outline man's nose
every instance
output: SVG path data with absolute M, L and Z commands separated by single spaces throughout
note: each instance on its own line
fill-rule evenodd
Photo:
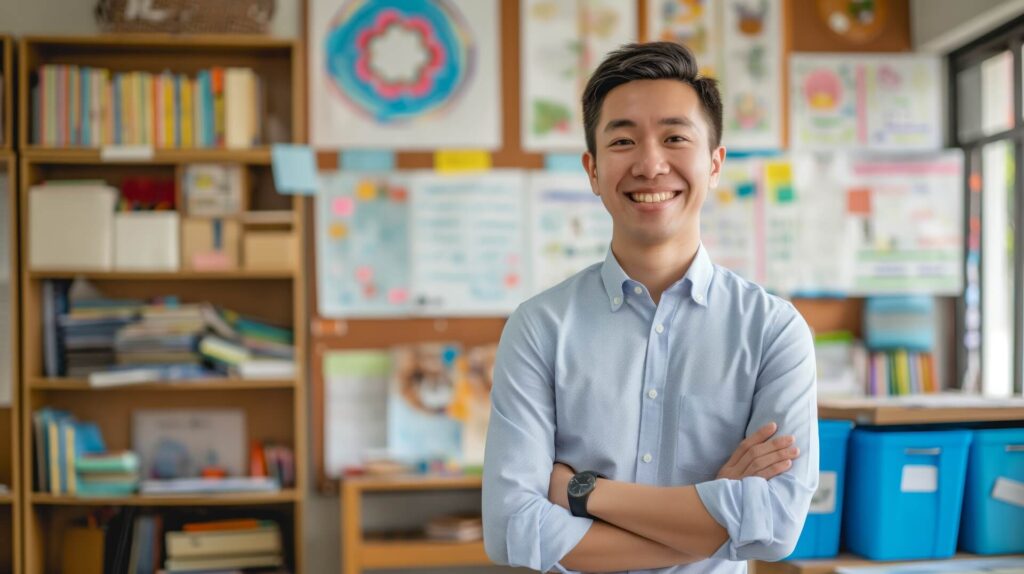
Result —
M 654 145 L 645 145 L 640 148 L 632 169 L 632 176 L 640 178 L 653 179 L 660 175 L 665 175 L 670 171 L 662 149 L 658 146 Z

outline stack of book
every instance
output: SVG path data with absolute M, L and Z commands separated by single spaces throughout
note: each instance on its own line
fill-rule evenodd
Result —
M 185 524 L 182 530 L 167 532 L 165 545 L 167 558 L 163 567 L 169 572 L 189 572 L 196 571 L 280 567 L 283 563 L 283 544 L 279 526 L 275 522 L 244 519 Z
M 199 364 L 201 358 L 195 350 L 199 337 L 205 329 L 205 325 L 199 304 L 169 306 L 165 305 L 147 305 L 142 310 L 140 320 L 118 330 L 115 339 L 116 362 L 121 365 L 178 364 Z
M 118 332 L 124 327 L 136 321 L 143 305 L 137 301 L 102 299 L 81 301 L 72 301 L 68 312 L 59 316 L 58 321 L 59 328 L 58 336 L 63 342 L 64 356 L 67 375 L 73 377 L 85 377 L 94 372 L 100 371 L 116 361 L 115 343 Z
M 899 350 L 877 351 L 871 353 L 869 363 L 868 395 L 877 397 L 894 396 L 939 392 L 932 353 L 917 352 L 900 349 Z
M 293 336 L 292 331 L 247 318 L 230 311 L 211 309 L 206 314 L 212 333 L 203 337 L 199 345 L 200 352 L 209 363 L 223 373 L 244 378 L 289 378 L 295 375 Z
M 38 80 L 32 88 L 32 140 L 35 144 L 53 147 L 76 146 L 145 145 L 161 148 L 202 148 L 217 147 L 242 148 L 260 144 L 262 137 L 261 118 L 265 117 L 264 91 L 261 78 L 250 68 L 232 67 L 201 70 L 193 77 L 168 71 L 158 74 L 143 71 L 112 73 L 109 69 L 49 64 L 40 67 L 36 75 Z
M 56 495 L 105 496 L 117 496 L 131 494 L 137 489 L 139 480 L 139 459 L 135 453 L 128 451 L 108 453 L 103 438 L 96 424 L 76 420 L 74 416 L 65 411 L 44 407 L 33 412 L 33 428 L 36 468 L 36 490 Z

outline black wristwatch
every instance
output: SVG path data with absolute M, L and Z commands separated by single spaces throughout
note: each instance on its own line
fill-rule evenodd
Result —
M 587 502 L 590 495 L 596 487 L 597 478 L 607 478 L 598 472 L 588 470 L 579 472 L 572 477 L 568 483 L 568 500 L 570 510 L 573 516 L 597 519 L 588 513 L 587 508 Z

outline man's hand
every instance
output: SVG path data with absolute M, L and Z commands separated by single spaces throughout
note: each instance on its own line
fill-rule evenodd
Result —
M 568 495 L 567 490 L 569 481 L 577 472 L 564 463 L 556 462 L 553 467 L 549 484 L 549 501 L 562 507 L 568 509 Z
M 717 477 L 737 480 L 747 477 L 757 476 L 767 479 L 773 478 L 789 469 L 792 464 L 792 460 L 799 456 L 799 449 L 793 445 L 794 437 L 789 435 L 771 438 L 777 429 L 776 423 L 768 423 L 743 441 L 718 473 Z

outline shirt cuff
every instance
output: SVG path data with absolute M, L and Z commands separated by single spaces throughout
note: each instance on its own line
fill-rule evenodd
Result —
M 773 539 L 773 528 L 770 501 L 770 492 L 768 482 L 761 477 L 748 477 L 741 480 L 720 479 L 695 485 L 697 492 L 706 509 L 717 522 L 727 530 L 730 539 L 711 557 L 736 561 L 747 559 L 739 554 L 744 546 L 758 543 L 769 544 Z
M 538 520 L 537 514 L 532 512 L 524 512 L 511 517 L 508 526 L 508 555 L 510 564 L 524 566 L 542 572 L 556 571 L 564 573 L 570 572 L 557 563 L 577 545 L 592 525 L 593 520 L 574 516 L 567 510 L 552 503 L 547 511 L 542 513 Z

